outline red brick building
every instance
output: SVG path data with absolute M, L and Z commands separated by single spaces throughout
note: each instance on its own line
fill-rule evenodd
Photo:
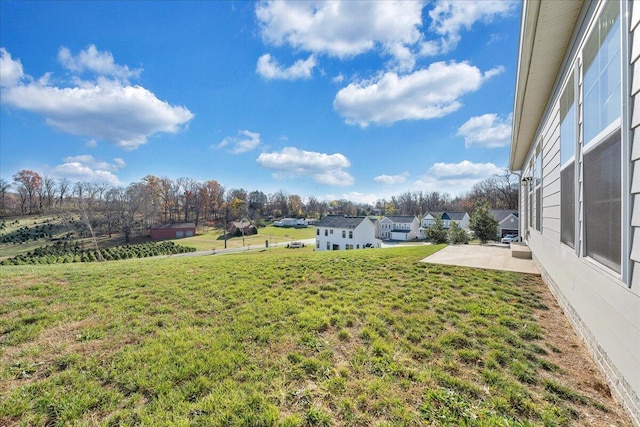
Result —
M 151 239 L 172 239 L 188 237 L 194 236 L 196 231 L 195 223 L 175 223 L 173 224 L 159 224 L 151 226 L 150 233 Z

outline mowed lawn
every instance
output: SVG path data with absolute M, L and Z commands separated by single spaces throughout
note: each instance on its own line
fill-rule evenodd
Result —
M 440 426 L 627 425 L 603 382 L 593 375 L 577 381 L 561 361 L 585 356 L 575 344 L 560 346 L 556 331 L 548 330 L 539 319 L 559 317 L 560 310 L 550 311 L 547 287 L 535 276 L 425 264 L 418 261 L 441 247 L 420 246 L 390 249 L 331 252 L 259 252 L 221 257 L 175 258 L 48 266 L 0 267 L 0 425 L 23 425 L 366 426 L 373 425 Z

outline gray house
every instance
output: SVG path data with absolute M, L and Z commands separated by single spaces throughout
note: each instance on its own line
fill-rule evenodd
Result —
M 501 238 L 508 234 L 514 234 L 519 235 L 519 215 L 517 210 L 491 210 L 490 213 L 498 222 L 498 236 Z
M 640 61 L 640 3 L 627 0 L 611 0 L 575 1 L 524 1 L 522 17 L 509 169 L 521 173 L 520 202 L 520 234 L 531 249 L 534 261 L 577 332 L 583 338 L 606 377 L 612 390 L 640 426 Z

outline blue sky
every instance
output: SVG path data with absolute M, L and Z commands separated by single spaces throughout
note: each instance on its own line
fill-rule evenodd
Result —
M 468 191 L 473 184 L 507 168 L 518 39 L 520 3 L 504 1 L 347 1 L 341 2 L 117 1 L 2 1 L 0 5 L 0 176 L 9 182 L 20 169 L 31 169 L 53 178 L 126 185 L 150 174 L 175 179 L 185 177 L 202 181 L 215 179 L 228 188 L 277 192 L 369 203 L 408 191 L 439 191 L 457 195 Z

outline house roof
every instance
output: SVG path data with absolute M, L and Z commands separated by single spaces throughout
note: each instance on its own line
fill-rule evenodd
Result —
M 234 221 L 230 223 L 237 228 L 242 228 L 253 225 L 252 224 L 252 223 L 248 221 Z
M 151 229 L 157 230 L 160 229 L 189 229 L 196 228 L 194 223 L 170 223 L 168 224 L 156 224 L 151 226 Z
M 511 215 L 514 215 L 517 219 L 518 217 L 518 211 L 516 210 L 490 210 L 490 213 L 499 223 Z
M 460 221 L 464 219 L 464 218 L 467 214 L 467 212 L 461 211 L 457 211 L 453 212 L 444 212 L 443 217 L 443 219 L 448 219 L 456 221 Z M 449 218 L 445 218 L 445 216 L 447 217 Z
M 583 1 L 525 1 L 522 5 L 521 23 L 513 118 L 512 138 L 509 167 L 513 171 L 521 170 L 540 123 L 545 113 L 547 101 L 551 95 L 576 23 Z
M 355 216 L 333 215 L 328 215 L 318 222 L 316 226 L 319 227 L 347 228 L 355 228 L 367 217 L 361 216 Z
M 430 215 L 431 216 L 434 218 L 442 218 L 442 215 L 445 213 L 441 211 L 437 212 L 428 212 L 424 215 L 423 219 L 427 217 L 426 216 Z
M 396 223 L 411 223 L 417 218 L 414 216 L 410 216 L 406 215 L 408 216 L 386 216 L 385 218 L 389 219 L 391 222 Z

